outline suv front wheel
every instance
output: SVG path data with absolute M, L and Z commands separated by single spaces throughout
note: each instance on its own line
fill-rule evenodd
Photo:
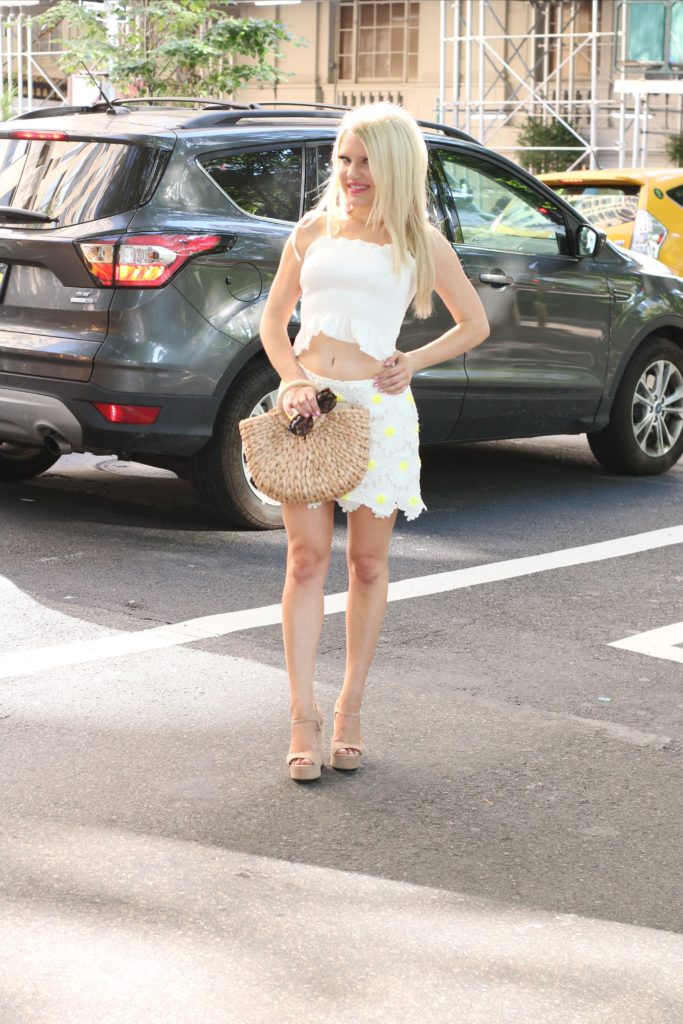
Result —
M 268 363 L 260 362 L 247 369 L 234 384 L 217 417 L 212 440 L 193 457 L 191 466 L 193 483 L 202 501 L 226 525 L 255 529 L 276 529 L 282 527 L 282 517 L 280 505 L 259 491 L 251 478 L 244 455 L 238 424 L 241 419 L 267 412 L 274 407 L 279 379 Z
M 666 338 L 654 337 L 649 339 L 636 351 L 624 372 L 611 409 L 609 423 L 603 430 L 588 435 L 588 442 L 594 455 L 605 467 L 614 471 L 637 475 L 650 475 L 662 473 L 675 464 L 683 452 L 683 349 Z

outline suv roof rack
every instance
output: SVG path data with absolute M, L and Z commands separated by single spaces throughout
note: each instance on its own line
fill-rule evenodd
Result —
M 340 113 L 353 108 L 313 103 L 291 104 L 273 102 L 266 104 L 255 104 L 247 111 L 215 111 L 192 118 L 182 125 L 182 129 L 193 129 L 225 126 L 237 123 L 243 119 L 302 118 L 321 118 L 340 119 Z M 476 138 L 456 127 L 420 119 L 416 121 L 420 127 L 443 133 L 445 136 L 478 145 L 482 145 Z M 273 105 L 278 109 L 270 109 Z
M 135 97 L 131 98 L 115 98 L 107 105 L 101 99 L 88 106 L 62 106 L 36 109 L 15 116 L 12 120 L 51 117 L 76 113 L 92 113 L 106 111 L 113 105 L 118 113 L 127 113 L 130 105 L 169 106 L 191 104 L 202 106 L 208 112 L 191 118 L 182 125 L 183 129 L 207 128 L 235 124 L 244 118 L 314 118 L 339 119 L 341 114 L 353 108 L 335 104 L 277 101 L 243 104 L 206 97 Z M 438 131 L 448 137 L 479 145 L 480 141 L 458 128 L 436 122 L 418 119 L 418 125 L 429 130 Z
M 288 104 L 286 109 L 277 109 L 273 110 L 259 106 L 249 110 L 237 111 L 215 111 L 192 118 L 179 127 L 183 129 L 191 129 L 217 127 L 234 124 L 246 118 L 248 119 L 325 118 L 340 120 L 340 111 L 327 109 L 322 104 L 320 108 L 316 105 L 307 105 L 304 109 L 297 109 Z M 315 106 L 315 110 L 309 107 Z
M 36 108 L 16 115 L 10 120 L 20 120 L 62 116 L 72 114 L 98 113 L 109 110 L 114 106 L 116 114 L 127 114 L 131 105 L 168 106 L 195 104 L 210 110 L 223 110 L 246 111 L 257 108 L 256 104 L 238 103 L 203 97 L 143 97 L 123 98 L 119 97 L 113 99 L 106 103 L 102 100 L 98 100 L 91 104 L 74 106 L 62 105 L 52 107 Z
M 99 110 L 105 110 L 109 108 L 100 100 L 97 104 L 90 106 L 74 106 L 62 105 L 54 107 L 38 108 L 14 115 L 10 120 L 12 121 L 19 120 L 46 118 L 82 113 L 94 112 L 96 107 Z M 116 112 L 125 113 L 128 111 L 122 110 Z
M 261 107 L 287 107 L 293 110 L 301 107 L 305 108 L 326 109 L 344 112 L 353 109 L 347 105 L 332 104 L 319 102 L 280 101 L 260 101 L 256 106 Z
M 480 146 L 482 143 L 474 137 L 460 129 L 453 126 L 450 126 L 435 122 L 418 119 L 417 122 L 421 127 L 441 132 L 448 137 L 450 137 L 475 144 Z
M 194 104 L 211 109 L 248 110 L 257 108 L 260 104 L 248 103 L 238 103 L 211 97 L 164 96 L 160 97 L 148 97 L 116 98 L 111 101 L 113 105 L 148 105 L 153 106 L 160 105 L 174 106 L 178 104 Z M 102 106 L 102 101 L 97 101 L 97 106 Z

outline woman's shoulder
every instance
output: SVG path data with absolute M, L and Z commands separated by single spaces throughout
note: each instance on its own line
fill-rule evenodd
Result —
M 441 230 L 429 220 L 426 225 L 426 234 L 433 248 L 437 248 L 442 246 L 444 242 L 448 244 L 447 240 Z
M 291 237 L 294 251 L 298 259 L 302 261 L 307 248 L 314 240 L 327 232 L 326 214 L 322 211 L 313 210 L 308 213 L 296 224 Z
M 452 244 L 440 229 L 432 224 L 428 225 L 427 232 L 432 251 L 433 257 L 437 263 L 441 263 L 445 260 L 451 262 L 455 256 L 457 260 Z

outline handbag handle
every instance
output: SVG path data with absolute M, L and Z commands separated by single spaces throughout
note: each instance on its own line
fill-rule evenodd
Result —
M 315 386 L 311 380 L 307 379 L 296 379 L 298 380 L 291 381 L 284 385 L 279 391 L 276 403 L 276 407 L 279 413 L 289 419 L 284 411 L 282 401 L 286 393 L 296 387 L 308 386 L 316 390 Z

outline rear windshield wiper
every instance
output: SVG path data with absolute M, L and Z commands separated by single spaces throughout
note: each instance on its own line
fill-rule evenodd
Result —
M 57 222 L 58 218 L 52 217 L 44 213 L 16 207 L 6 206 L 0 206 L 0 220 L 14 220 L 18 221 L 46 223 L 51 222 Z

